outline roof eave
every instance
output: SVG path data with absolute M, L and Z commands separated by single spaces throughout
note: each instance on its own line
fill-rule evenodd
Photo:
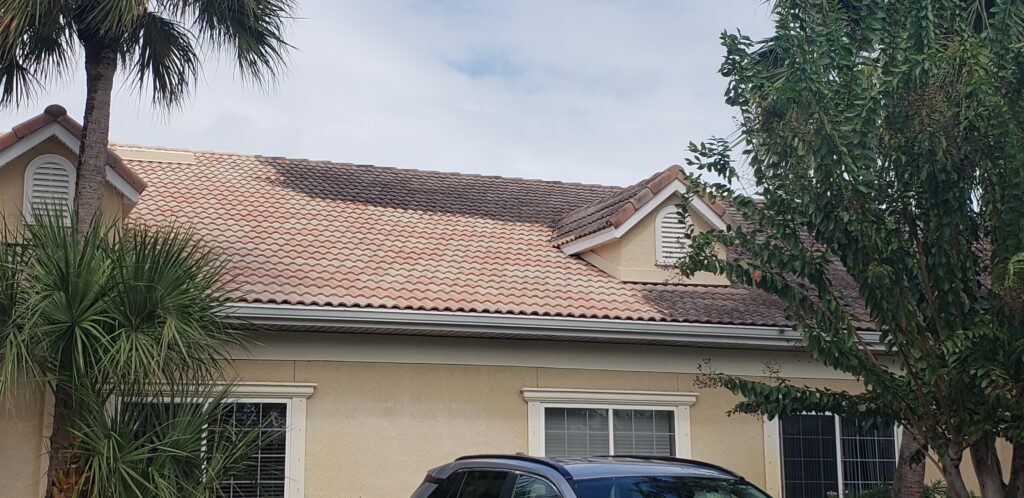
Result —
M 262 327 L 330 332 L 346 332 L 411 335 L 448 336 L 622 343 L 752 349 L 802 349 L 802 339 L 798 332 L 784 327 L 687 323 L 480 313 L 406 310 L 371 308 L 349 308 L 303 305 L 249 303 L 233 303 L 226 308 L 230 318 Z M 869 343 L 878 343 L 878 333 L 861 333 Z

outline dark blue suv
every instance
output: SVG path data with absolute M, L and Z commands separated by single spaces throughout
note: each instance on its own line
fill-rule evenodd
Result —
M 630 456 L 575 458 L 541 458 L 516 455 L 481 455 L 460 458 L 453 462 L 431 470 L 411 498 L 770 498 L 765 493 L 736 474 L 720 467 L 696 461 L 673 458 Z

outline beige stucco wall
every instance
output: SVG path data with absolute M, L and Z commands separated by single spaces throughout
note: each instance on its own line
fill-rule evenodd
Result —
M 43 141 L 20 156 L 5 164 L 0 166 L 0 220 L 7 229 L 16 233 L 22 228 L 22 213 L 24 209 L 24 190 L 25 172 L 30 162 L 37 157 L 44 154 L 56 154 L 62 156 L 73 164 L 77 164 L 77 155 L 70 150 L 58 138 L 52 137 Z M 105 219 L 113 220 L 115 216 L 119 219 L 122 215 L 124 207 L 124 200 L 122 195 L 108 183 L 105 187 L 103 200 L 100 209 Z
M 705 272 L 701 272 L 688 279 L 683 279 L 676 269 L 657 264 L 656 235 L 657 216 L 664 208 L 678 205 L 682 199 L 677 195 L 673 195 L 664 201 L 623 235 L 621 239 L 610 242 L 580 255 L 582 258 L 623 281 L 663 283 L 667 282 L 706 285 L 728 285 L 728 280 L 724 277 Z M 690 205 L 688 213 L 696 233 L 704 232 L 712 229 L 711 225 Z M 719 247 L 719 255 L 725 256 L 725 248 Z
M 810 362 L 801 353 L 623 345 L 412 337 L 283 333 L 263 335 L 246 360 L 236 362 L 231 376 L 250 381 L 310 382 L 318 384 L 307 405 L 306 430 L 305 497 L 408 497 L 428 469 L 464 454 L 528 451 L 528 412 L 520 391 L 528 387 L 692 392 L 698 395 L 690 413 L 692 457 L 728 466 L 761 486 L 766 482 L 764 423 L 752 416 L 724 416 L 738 399 L 725 391 L 695 386 L 697 361 L 708 357 L 717 368 L 755 377 L 761 359 L 775 361 L 795 383 L 822 387 L 855 388 L 857 384 Z M 34 497 L 40 471 L 42 415 L 39 401 L 19 400 L 20 415 L 0 415 L 0 489 L 4 497 L 27 498 Z
M 14 498 L 38 498 L 41 479 L 45 471 L 42 461 L 44 450 L 42 433 L 43 429 L 43 395 L 24 389 L 20 394 L 8 399 L 0 401 L 0 496 Z

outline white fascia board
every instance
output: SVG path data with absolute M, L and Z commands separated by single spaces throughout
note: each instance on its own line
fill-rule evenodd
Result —
M 609 242 L 619 239 L 672 195 L 686 193 L 687 187 L 677 178 L 648 201 L 619 227 L 610 227 L 568 243 L 561 248 L 566 255 L 575 255 L 592 249 Z M 725 231 L 728 224 L 702 199 L 695 197 L 688 203 L 703 218 L 716 229 Z
M 564 245 L 561 249 L 564 254 L 572 256 L 586 251 L 592 249 L 619 238 L 616 228 L 609 227 L 598 232 L 588 235 Z
M 603 319 L 529 316 L 525 315 L 358 308 L 344 308 L 324 306 L 247 303 L 232 303 L 226 310 L 229 318 L 265 327 L 291 327 L 343 332 L 354 330 L 385 333 L 413 333 L 431 335 L 471 334 L 481 336 L 540 338 L 573 341 L 637 342 L 651 344 L 695 344 L 711 346 L 751 348 L 801 348 L 801 335 L 790 328 Z M 877 343 L 878 333 L 861 333 L 868 343 Z
M 139 201 L 141 193 L 133 187 L 120 175 L 112 168 L 110 166 L 106 166 L 106 180 L 110 183 L 126 197 L 133 204 Z
M 0 152 L 0 168 L 51 137 L 55 137 L 77 155 L 80 145 L 80 140 L 59 123 L 50 123 L 21 139 L 11 146 Z M 128 183 L 125 179 L 108 165 L 105 172 L 106 180 L 110 183 L 133 203 L 138 202 L 141 194 Z

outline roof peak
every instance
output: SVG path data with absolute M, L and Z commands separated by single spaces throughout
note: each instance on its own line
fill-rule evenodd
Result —
M 534 178 L 453 171 L 448 171 L 429 169 L 348 162 L 326 159 L 314 159 L 294 157 L 268 155 L 230 151 L 202 150 L 178 147 L 120 143 L 111 143 L 112 147 L 116 148 L 148 149 L 224 156 L 245 157 L 296 163 L 301 162 L 321 166 L 340 166 L 382 169 L 391 171 L 402 172 L 435 174 L 498 180 L 505 180 L 565 186 L 574 186 L 596 188 L 619 189 L 628 188 L 618 185 L 613 185 Z

